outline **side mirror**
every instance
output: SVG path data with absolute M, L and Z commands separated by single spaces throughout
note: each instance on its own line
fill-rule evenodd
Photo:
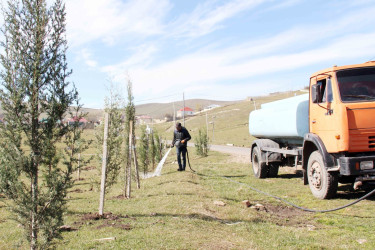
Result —
M 317 84 L 315 84 L 311 86 L 311 92 L 312 102 L 315 103 L 319 103 L 322 98 L 320 90 L 320 86 Z

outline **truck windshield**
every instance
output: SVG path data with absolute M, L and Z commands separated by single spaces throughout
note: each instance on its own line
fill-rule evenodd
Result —
M 360 68 L 356 69 L 344 70 L 337 72 L 337 77 L 340 94 L 342 102 L 362 102 L 375 101 L 375 67 L 369 68 Z

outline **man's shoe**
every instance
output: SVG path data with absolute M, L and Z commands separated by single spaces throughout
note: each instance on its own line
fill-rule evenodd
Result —
M 182 169 L 178 168 L 177 171 L 184 171 Z

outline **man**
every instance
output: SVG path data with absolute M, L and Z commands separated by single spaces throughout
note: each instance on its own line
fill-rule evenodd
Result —
M 188 142 L 191 138 L 191 137 L 187 129 L 181 126 L 181 123 L 177 122 L 179 123 L 176 123 L 176 128 L 174 132 L 174 135 L 172 143 L 172 147 L 176 146 L 177 159 L 178 163 L 179 166 L 178 171 L 185 171 L 186 165 L 187 141 Z M 182 155 L 182 164 L 181 161 L 181 153 Z

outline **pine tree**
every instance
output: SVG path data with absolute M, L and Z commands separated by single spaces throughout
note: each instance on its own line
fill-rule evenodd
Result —
M 109 191 L 110 187 L 117 182 L 118 177 L 123 163 L 125 159 L 123 147 L 123 138 L 124 128 L 123 119 L 124 111 L 123 107 L 124 105 L 124 101 L 120 93 L 116 87 L 111 84 L 109 91 L 109 96 L 105 98 L 105 111 L 109 116 L 109 121 L 107 141 L 107 151 L 106 182 L 106 191 Z M 103 145 L 103 141 L 104 123 L 96 133 L 96 138 L 98 153 L 101 162 L 102 153 Z M 101 173 L 101 165 L 99 165 L 98 169 L 99 177 Z
M 66 61 L 67 42 L 65 36 L 65 6 L 61 0 L 56 0 L 52 6 L 48 8 L 45 0 L 22 0 L 22 2 L 16 1 L 7 1 L 7 7 L 4 11 L 4 25 L 2 29 L 4 39 L 1 43 L 2 48 L 1 61 L 2 68 L 0 98 L 1 106 L 4 111 L 4 123 L 0 123 L 0 191 L 12 202 L 11 208 L 18 220 L 23 226 L 32 249 L 48 246 L 54 238 L 59 236 L 59 228 L 63 223 L 63 214 L 65 210 L 67 190 L 72 184 L 71 174 L 77 161 L 76 154 L 80 149 L 80 140 L 81 130 L 78 126 L 81 118 L 78 94 L 74 86 L 67 80 L 71 73 Z M 72 126 L 65 126 L 62 122 L 67 112 L 76 119 Z M 69 106 L 76 105 L 75 111 L 69 112 Z M 58 148 L 57 143 L 65 143 L 64 149 Z M 45 118 L 42 124 L 40 121 L 42 114 Z
M 150 163 L 149 158 L 149 142 L 148 137 L 146 133 L 146 128 L 144 125 L 141 129 L 141 136 L 139 141 L 138 150 L 139 159 L 140 163 L 140 168 L 142 172 L 143 170 L 144 176 L 146 176 L 149 170 L 148 168 Z
M 149 135 L 149 143 L 150 141 L 149 152 L 150 156 L 149 157 L 151 161 L 153 171 L 155 168 L 156 151 L 156 149 L 155 140 L 153 130 Z
M 126 117 L 125 126 L 125 154 L 128 155 L 132 145 L 129 145 L 129 136 L 130 134 L 135 135 L 135 108 L 134 99 L 132 91 L 132 83 L 130 79 L 128 79 L 127 88 L 128 97 L 127 100 L 127 104 L 125 108 Z M 124 197 L 130 198 L 131 192 L 131 159 L 128 157 L 126 157 L 125 174 L 125 178 Z M 132 131 L 129 130 L 132 127 Z M 129 125 L 132 123 L 132 126 Z M 135 175 L 138 176 L 138 174 Z
M 163 156 L 164 143 L 162 141 L 161 136 L 159 136 L 159 134 L 157 130 L 155 130 L 154 133 L 155 141 L 156 153 L 155 158 L 157 163 L 160 162 Z
M 201 156 L 205 156 L 204 157 L 208 156 L 209 149 L 210 147 L 209 143 L 209 139 L 205 129 L 199 129 L 198 134 L 198 135 L 195 139 L 195 143 L 196 153 Z

